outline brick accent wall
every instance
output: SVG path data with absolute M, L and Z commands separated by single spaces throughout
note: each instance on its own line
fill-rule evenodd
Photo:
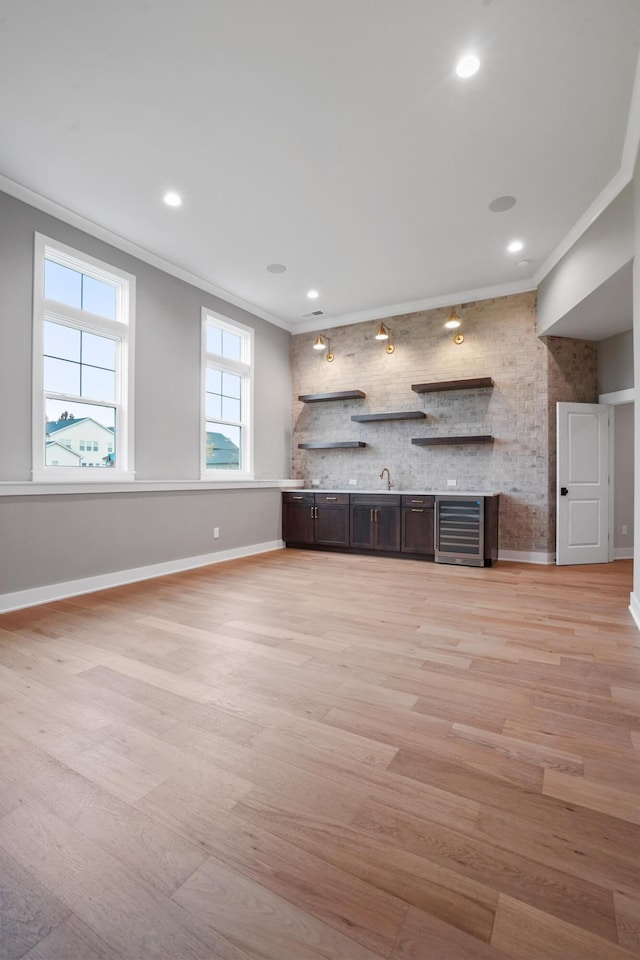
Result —
M 557 338 L 540 339 L 536 333 L 536 297 L 534 292 L 458 305 L 464 344 L 453 344 L 454 332 L 443 329 L 451 307 L 387 318 L 395 353 L 385 353 L 385 343 L 374 340 L 379 321 L 322 330 L 332 338 L 333 364 L 312 348 L 316 333 L 292 336 L 293 406 L 293 476 L 309 484 L 318 478 L 321 487 L 347 488 L 350 477 L 358 481 L 354 489 L 384 489 L 378 474 L 387 465 L 396 488 L 447 489 L 447 479 L 456 479 L 456 491 L 501 492 L 500 550 L 546 553 L 555 550 L 555 400 L 596 398 L 596 345 Z M 410 388 L 415 383 L 488 376 L 495 382 L 492 389 L 416 394 Z M 494 444 L 420 447 L 411 444 L 412 437 L 468 435 L 492 434 Z M 390 412 L 419 409 L 427 414 L 426 420 L 357 423 L 350 420 L 353 414 Z M 297 400 L 298 394 L 357 389 L 366 392 L 366 399 L 305 404 Z M 307 451 L 297 449 L 300 442 L 363 440 L 367 448 Z

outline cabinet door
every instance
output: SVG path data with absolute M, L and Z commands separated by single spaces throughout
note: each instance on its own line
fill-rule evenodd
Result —
M 345 504 L 328 505 L 318 504 L 316 508 L 315 542 L 321 545 L 349 547 L 349 507 Z
M 368 505 L 362 505 L 352 504 L 351 509 L 351 546 L 355 548 L 362 548 L 369 549 L 374 546 L 374 534 L 375 530 L 373 520 L 373 508 Z
M 401 512 L 399 507 L 391 506 L 380 506 L 375 508 L 374 516 L 375 518 L 375 548 L 381 550 L 400 551 L 400 531 L 401 527 L 400 514 Z
M 434 510 L 432 505 L 425 507 L 404 507 L 402 513 L 402 551 L 418 554 L 434 556 Z
M 283 540 L 287 542 L 305 544 L 313 544 L 315 540 L 314 515 L 314 506 L 306 503 L 283 502 Z

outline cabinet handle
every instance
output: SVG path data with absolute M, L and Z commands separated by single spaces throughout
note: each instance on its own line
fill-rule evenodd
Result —
M 328 496 L 324 498 L 327 500 L 325 501 L 336 501 L 337 499 L 337 497 L 333 496 Z
M 313 509 L 315 509 L 315 519 L 318 519 L 318 508 L 317 506 Z
M 303 500 L 303 497 L 301 496 L 293 496 L 292 499 L 295 500 Z
M 377 523 L 378 521 L 378 509 L 375 509 L 374 512 L 375 516 L 374 517 L 375 522 Z
M 416 513 L 424 513 L 424 510 L 422 509 L 416 508 L 412 508 L 411 512 Z
M 420 500 L 413 499 L 412 498 L 411 503 L 423 503 L 424 501 L 420 499 Z

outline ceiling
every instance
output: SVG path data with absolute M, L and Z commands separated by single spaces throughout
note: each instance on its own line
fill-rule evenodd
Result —
M 322 309 L 324 325 L 533 288 L 541 266 L 620 169 L 640 42 L 640 4 L 635 0 L 255 0 L 59 0 L 0 0 L 0 174 L 168 262 L 228 299 L 293 330 L 315 328 L 301 318 Z M 461 81 L 453 71 L 459 56 L 472 48 L 482 61 L 477 76 Z M 504 213 L 490 213 L 488 203 L 503 194 L 518 198 L 515 207 Z M 170 209 L 161 199 L 169 188 L 181 194 L 183 205 Z M 506 245 L 516 237 L 525 243 L 521 254 L 507 254 Z M 266 271 L 274 263 L 286 265 L 284 274 Z M 318 300 L 307 299 L 310 287 L 319 290 Z

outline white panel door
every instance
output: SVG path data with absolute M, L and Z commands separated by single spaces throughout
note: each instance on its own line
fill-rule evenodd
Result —
M 609 558 L 609 406 L 604 404 L 557 403 L 557 533 L 556 564 L 579 564 L 608 562 Z

